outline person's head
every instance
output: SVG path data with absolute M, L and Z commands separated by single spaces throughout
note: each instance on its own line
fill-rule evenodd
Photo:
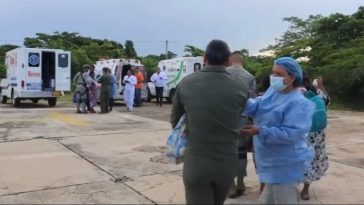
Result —
M 130 68 L 127 72 L 127 75 L 130 76 L 132 75 L 132 70 Z
M 84 64 L 81 69 L 81 72 L 88 72 L 88 70 L 92 67 L 90 65 L 86 64 Z
M 156 72 L 159 74 L 161 71 L 160 67 L 157 67 Z
M 244 61 L 244 57 L 241 53 L 240 51 L 234 51 L 230 56 L 229 61 L 229 65 L 240 65 L 240 66 L 242 65 Z
M 221 40 L 212 40 L 207 46 L 204 58 L 204 62 L 208 65 L 217 65 L 224 66 L 228 65 L 230 52 L 228 45 L 223 41 Z
M 306 71 L 303 71 L 303 75 L 302 86 L 303 87 L 308 91 L 311 91 L 315 93 L 316 94 L 317 94 L 317 90 L 315 86 L 312 83 L 310 77 Z
M 138 73 L 140 71 L 140 67 L 138 66 L 136 66 L 135 69 L 135 73 Z
M 270 85 L 276 90 L 285 92 L 294 90 L 296 88 L 302 84 L 303 76 L 302 69 L 301 67 L 296 60 L 290 57 L 282 57 L 275 60 L 273 65 L 272 74 L 270 78 Z
M 103 67 L 102 71 L 104 75 L 105 74 L 108 74 L 109 72 L 109 68 L 107 67 Z

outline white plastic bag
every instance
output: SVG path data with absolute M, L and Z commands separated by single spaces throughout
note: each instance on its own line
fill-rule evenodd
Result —
M 183 162 L 184 152 L 187 145 L 187 141 L 185 132 L 186 124 L 186 119 L 185 115 L 183 115 L 176 126 L 172 131 L 170 135 L 167 140 L 167 148 L 166 155 L 174 160 L 176 164 Z

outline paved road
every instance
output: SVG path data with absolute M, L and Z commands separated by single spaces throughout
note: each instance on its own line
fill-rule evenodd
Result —
M 122 104 L 116 106 L 113 112 L 107 115 L 93 114 L 76 114 L 71 104 L 64 103 L 54 108 L 50 108 L 41 102 L 39 105 L 25 104 L 20 108 L 14 108 L 9 105 L 0 105 L 0 203 L 130 203 L 134 204 L 173 203 L 184 203 L 184 194 L 181 176 L 182 165 L 177 166 L 168 162 L 167 158 L 163 157 L 165 141 L 170 131 L 170 126 L 168 122 L 171 105 L 167 104 L 161 108 L 147 102 L 144 107 L 135 109 L 133 113 L 127 113 Z M 325 177 L 317 183 L 313 184 L 310 203 L 364 203 L 364 198 L 362 188 L 364 184 L 364 158 L 360 151 L 364 149 L 364 113 L 343 112 L 331 111 L 329 123 L 327 144 L 330 161 L 330 167 Z M 228 200 L 226 204 L 241 203 L 255 203 L 258 196 L 258 183 L 251 159 L 248 168 L 249 175 L 246 180 L 248 187 L 246 195 L 235 200 Z

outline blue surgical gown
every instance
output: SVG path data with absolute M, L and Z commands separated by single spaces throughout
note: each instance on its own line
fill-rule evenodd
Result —
M 273 184 L 288 184 L 300 182 L 308 166 L 313 161 L 313 149 L 307 145 L 307 135 L 310 130 L 315 105 L 309 100 L 298 90 L 287 93 L 280 93 L 269 87 L 263 96 L 253 99 L 249 99 L 244 115 L 252 117 L 259 130 L 259 134 L 254 137 L 254 149 L 258 175 L 261 182 Z

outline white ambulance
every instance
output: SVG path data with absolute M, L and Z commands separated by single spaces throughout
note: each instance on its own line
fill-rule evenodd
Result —
M 21 48 L 17 48 L 6 53 L 5 62 L 7 77 L 1 81 L 1 103 L 7 103 L 8 99 L 11 99 L 14 106 L 19 106 L 22 100 L 30 100 L 36 103 L 41 99 L 48 100 L 48 105 L 52 107 L 56 105 L 57 97 L 63 96 L 63 91 L 70 91 L 71 85 L 71 52 L 58 49 Z
M 158 67 L 162 70 L 161 71 L 165 72 L 168 77 L 168 80 L 164 88 L 163 95 L 169 102 L 172 102 L 176 87 L 181 80 L 185 77 L 193 73 L 197 72 L 201 70 L 203 66 L 203 57 L 182 57 L 178 58 L 171 59 L 159 61 Z M 148 82 L 148 99 L 149 101 L 156 96 L 155 87 L 154 82 Z
M 142 72 L 144 76 L 145 82 L 147 82 L 147 76 L 142 63 L 137 59 L 103 59 L 101 60 L 96 62 L 95 66 L 95 70 L 96 78 L 97 80 L 102 74 L 102 69 L 103 67 L 107 67 L 111 69 L 112 74 L 116 76 L 117 81 L 116 96 L 114 96 L 114 101 L 121 101 L 123 100 L 123 96 L 124 86 L 122 83 L 124 76 L 127 75 L 128 70 L 134 69 L 138 66 L 141 72 Z M 143 86 L 141 93 L 141 97 L 143 100 L 147 100 L 148 95 L 147 88 L 147 83 L 144 83 Z M 99 99 L 100 87 L 99 83 L 97 86 L 97 99 Z

